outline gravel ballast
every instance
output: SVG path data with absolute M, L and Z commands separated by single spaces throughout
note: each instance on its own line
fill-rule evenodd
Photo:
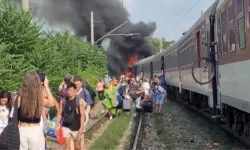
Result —
M 179 103 L 171 100 L 164 105 L 163 110 L 163 114 L 155 114 L 153 113 L 144 115 L 144 121 L 143 130 L 141 136 L 140 149 L 201 149 L 244 149 L 244 146 L 242 145 L 236 140 L 227 134 L 209 120 L 203 116 L 198 114 L 194 111 Z

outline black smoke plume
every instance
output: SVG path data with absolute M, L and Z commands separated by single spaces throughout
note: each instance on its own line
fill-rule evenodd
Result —
M 141 58 L 147 57 L 155 53 L 155 48 L 145 39 L 150 36 L 151 36 L 156 29 L 156 25 L 154 22 L 148 23 L 141 22 L 134 24 L 129 19 L 129 14 L 126 8 L 124 8 L 119 0 L 30 0 L 30 6 L 31 8 L 39 18 L 44 18 L 48 22 L 49 26 L 59 28 L 66 27 L 70 29 L 74 32 L 75 36 L 86 36 L 88 41 L 90 41 L 90 12 L 94 11 L 95 39 L 96 40 L 102 37 L 112 30 L 120 25 L 126 21 L 129 22 L 111 34 L 118 34 L 139 33 L 139 35 L 131 36 L 107 36 L 110 40 L 108 49 L 106 51 L 108 58 L 108 62 L 110 74 L 115 75 L 120 75 L 128 70 L 127 64 L 130 57 L 135 55 Z M 98 44 L 102 44 L 101 40 Z

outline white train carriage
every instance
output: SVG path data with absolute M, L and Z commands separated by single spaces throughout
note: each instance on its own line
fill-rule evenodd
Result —
M 175 89 L 168 91 L 173 95 L 177 96 L 182 95 L 184 101 L 194 105 L 202 110 L 216 110 L 215 113 L 221 115 L 221 120 L 226 120 L 229 127 L 233 127 L 232 130 L 239 135 L 243 136 L 244 139 L 250 139 L 250 101 L 248 89 L 250 82 L 250 71 L 247 69 L 250 64 L 250 0 L 217 0 L 184 35 L 183 37 L 161 53 L 142 60 L 135 64 L 134 68 L 141 68 L 140 71 L 146 76 L 152 77 L 154 73 L 158 75 L 163 73 L 170 89 Z M 215 39 L 215 42 L 217 42 L 216 51 L 217 64 L 216 68 L 217 72 L 215 75 L 217 81 L 214 88 L 212 88 L 212 82 L 204 85 L 197 84 L 192 77 L 191 69 L 194 61 L 204 56 L 204 52 L 209 49 L 201 43 L 211 43 L 211 39 Z M 200 76 L 200 80 L 206 80 L 209 74 L 202 76 L 199 73 L 200 67 L 193 69 L 196 75 Z M 215 23 L 211 23 L 211 18 L 214 17 Z

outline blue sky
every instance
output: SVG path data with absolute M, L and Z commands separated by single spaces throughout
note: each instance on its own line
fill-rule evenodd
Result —
M 157 23 L 157 29 L 154 36 L 159 37 L 164 37 L 168 40 L 178 40 L 181 36 L 184 31 L 189 29 L 196 21 L 200 16 L 202 10 L 203 12 L 216 0 L 123 0 L 124 4 L 130 12 L 131 16 L 131 20 L 134 22 L 143 21 L 148 22 L 153 21 Z M 189 12 L 189 11 L 193 6 L 194 8 Z M 184 17 L 184 16 L 188 11 L 189 13 Z M 182 18 L 183 18 L 180 22 L 179 20 Z M 179 21 L 178 24 L 175 23 Z

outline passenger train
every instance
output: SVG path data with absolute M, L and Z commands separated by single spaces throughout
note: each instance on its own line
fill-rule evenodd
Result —
M 211 116 L 224 121 L 233 132 L 245 139 L 249 138 L 250 134 L 250 72 L 247 67 L 250 67 L 250 0 L 216 0 L 206 11 L 190 29 L 177 41 L 163 51 L 147 58 L 138 61 L 132 66 L 132 71 L 135 76 L 142 74 L 147 77 L 151 78 L 155 75 L 164 75 L 168 86 L 168 93 L 177 97 L 182 97 L 182 100 L 198 109 L 208 112 Z M 201 43 L 203 42 L 210 43 L 214 42 L 218 44 L 210 47 L 217 53 L 214 54 L 216 59 L 215 68 L 215 75 L 212 81 L 207 84 L 202 85 L 195 82 L 192 76 L 192 66 L 195 61 L 206 55 L 205 52 L 208 47 Z

